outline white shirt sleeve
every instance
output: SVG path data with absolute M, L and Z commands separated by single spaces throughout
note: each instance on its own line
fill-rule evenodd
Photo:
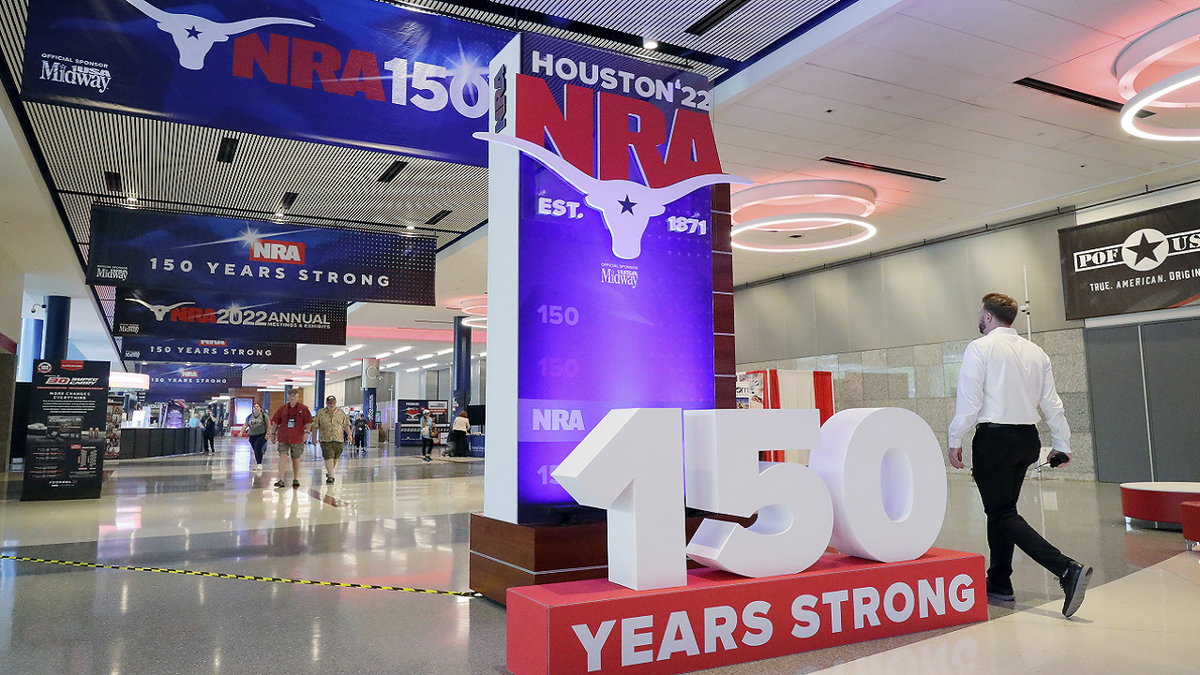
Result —
M 957 384 L 956 412 L 949 428 L 949 447 L 954 448 L 961 447 L 964 437 L 975 425 L 983 400 L 983 387 L 985 376 L 985 367 L 977 345 L 973 341 L 965 350 Z
M 1065 418 L 1064 408 L 1060 398 L 1057 394 L 1051 365 L 1048 357 L 1045 361 L 1045 371 L 1043 381 L 1043 389 L 1039 405 L 1051 430 L 1052 442 L 1053 449 L 1067 454 L 1071 453 L 1069 442 L 1071 432 Z

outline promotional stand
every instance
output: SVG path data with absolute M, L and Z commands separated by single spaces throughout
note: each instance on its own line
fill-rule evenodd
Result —
M 100 494 L 107 440 L 109 362 L 63 360 L 58 363 L 38 359 L 34 364 L 27 430 L 22 501 L 72 499 L 98 499 Z

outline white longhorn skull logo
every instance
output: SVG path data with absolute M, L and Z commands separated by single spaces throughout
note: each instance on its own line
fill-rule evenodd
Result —
M 600 180 L 578 169 L 565 159 L 536 144 L 523 139 L 486 132 L 475 132 L 474 138 L 510 146 L 537 160 L 583 194 L 588 205 L 600 211 L 611 234 L 613 254 L 622 259 L 634 259 L 640 256 L 642 236 L 650 218 L 662 214 L 668 204 L 702 187 L 720 183 L 751 184 L 751 180 L 727 174 L 708 174 L 692 177 L 668 186 L 653 188 L 628 180 Z
M 192 70 L 201 70 L 204 66 L 204 61 L 214 43 L 227 41 L 231 36 L 246 32 L 267 25 L 284 24 L 316 27 L 311 23 L 295 19 L 276 17 L 265 17 L 227 23 L 218 23 L 195 15 L 170 13 L 160 9 L 143 0 L 125 0 L 131 5 L 155 21 L 159 29 L 171 35 L 180 53 L 180 66 Z

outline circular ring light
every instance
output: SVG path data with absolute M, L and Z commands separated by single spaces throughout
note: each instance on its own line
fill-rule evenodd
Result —
M 481 295 L 464 298 L 460 303 L 460 308 L 464 313 L 475 316 L 486 316 L 487 312 L 487 295 Z
M 1126 46 L 1118 55 L 1113 64 L 1112 72 L 1118 81 L 1118 93 L 1127 101 L 1138 95 L 1137 80 L 1145 71 L 1157 64 L 1161 65 L 1168 56 L 1200 40 L 1200 10 L 1191 10 L 1165 22 L 1148 31 Z M 1200 106 L 1200 102 L 1160 101 L 1153 105 L 1159 108 L 1187 108 Z
M 731 234 L 731 244 L 738 249 L 762 252 L 803 252 L 824 250 L 843 247 L 859 243 L 873 237 L 877 231 L 875 227 L 864 219 L 840 214 L 794 214 L 782 216 L 762 218 L 742 224 L 734 229 Z M 841 239 L 803 244 L 775 246 L 748 244 L 732 239 L 739 234 L 754 230 L 779 230 L 778 225 L 782 223 L 797 223 L 800 222 L 825 223 L 805 228 L 789 228 L 789 230 L 804 229 L 810 230 L 827 228 L 847 224 L 862 227 L 862 231 Z
M 487 316 L 473 316 L 462 321 L 462 325 L 483 330 L 487 329 Z
M 876 190 L 870 186 L 850 181 L 836 180 L 803 180 L 757 186 L 736 193 L 731 199 L 731 211 L 736 214 L 739 210 L 761 205 L 776 204 L 774 211 L 785 210 L 788 205 L 802 208 L 806 203 L 835 200 L 855 204 L 858 208 L 845 212 L 818 212 L 772 213 L 737 224 L 731 234 L 731 242 L 734 247 L 744 250 L 764 252 L 799 252 L 825 250 L 852 245 L 866 240 L 875 235 L 877 229 L 864 218 L 875 211 Z M 735 240 L 738 235 L 749 231 L 772 232 L 789 232 L 819 230 L 844 225 L 858 226 L 862 230 L 844 238 L 803 244 L 774 245 L 756 244 Z
M 1147 107 L 1158 107 L 1158 101 L 1173 92 L 1196 83 L 1200 81 L 1200 66 L 1196 66 L 1165 79 L 1143 90 L 1127 102 L 1121 111 L 1121 125 L 1124 130 L 1132 135 L 1149 140 L 1178 141 L 1193 141 L 1200 140 L 1200 129 L 1172 128 L 1150 125 L 1137 118 L 1137 114 Z
M 862 212 L 849 214 L 864 218 L 874 212 L 877 194 L 873 187 L 849 181 L 833 180 L 803 180 L 789 182 L 766 184 L 739 191 L 731 197 L 731 212 L 735 214 L 743 208 L 773 202 L 785 202 L 803 199 L 836 199 L 854 202 L 862 206 Z

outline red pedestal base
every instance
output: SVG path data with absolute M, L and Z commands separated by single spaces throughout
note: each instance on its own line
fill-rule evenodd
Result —
M 637 592 L 601 579 L 512 588 L 507 591 L 507 667 L 517 675 L 575 675 L 585 673 L 676 674 L 985 620 L 987 616 L 984 563 L 981 555 L 934 549 L 916 561 L 886 564 L 831 553 L 804 573 L 754 580 L 711 569 L 690 570 L 687 587 Z

